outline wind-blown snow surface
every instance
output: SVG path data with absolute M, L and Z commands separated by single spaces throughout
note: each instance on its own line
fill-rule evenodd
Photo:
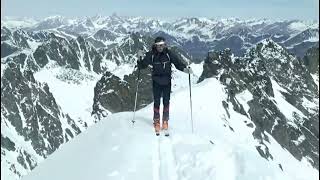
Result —
M 274 180 L 278 179 L 285 180 L 314 180 L 319 178 L 318 171 L 312 168 L 306 161 L 300 162 L 285 150 L 269 135 L 269 151 L 273 156 L 273 160 L 267 160 L 261 157 L 255 147 L 259 142 L 252 137 L 253 128 L 247 126 L 244 121 L 251 122 L 247 117 L 235 112 L 231 106 L 228 110 L 231 118 L 227 118 L 226 110 L 221 105 L 222 101 L 227 99 L 224 88 L 217 79 L 205 79 L 202 83 L 192 86 L 193 106 L 194 134 L 191 133 L 191 127 L 189 103 L 189 91 L 181 89 L 172 94 L 171 103 L 170 125 L 171 133 L 170 137 L 162 136 L 158 137 L 154 135 L 152 121 L 152 104 L 137 112 L 135 125 L 131 124 L 132 112 L 124 112 L 110 115 L 105 119 L 92 126 L 59 149 L 31 172 L 31 174 L 21 179 L 24 180 L 59 180 L 69 179 L 86 180 L 90 179 L 99 180 L 121 180 L 125 179 L 156 180 L 175 180 L 179 179 L 188 180 L 207 180 L 211 179 L 236 180 Z M 251 98 L 249 92 L 241 94 L 241 101 L 245 102 Z M 283 171 L 279 168 L 281 163 Z M 232 127 L 233 131 L 228 127 Z

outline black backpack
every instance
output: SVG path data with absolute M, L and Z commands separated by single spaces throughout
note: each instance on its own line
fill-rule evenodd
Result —
M 153 68 L 155 65 L 155 64 L 159 65 L 160 63 L 163 67 L 164 70 L 165 68 L 167 63 L 169 63 L 170 66 L 171 64 L 171 59 L 168 52 L 167 51 L 166 56 L 167 56 L 169 61 L 163 62 L 154 62 L 154 55 L 153 53 L 151 58 L 152 60 L 152 70 Z

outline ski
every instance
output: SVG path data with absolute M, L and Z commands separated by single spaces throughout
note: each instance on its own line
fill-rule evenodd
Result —
M 170 135 L 168 130 L 163 130 L 165 136 L 168 137 Z
M 166 137 L 170 136 L 169 131 L 167 130 L 162 130 L 165 137 L 166 135 Z M 158 132 L 155 133 L 156 136 L 160 136 L 160 132 L 156 133 Z

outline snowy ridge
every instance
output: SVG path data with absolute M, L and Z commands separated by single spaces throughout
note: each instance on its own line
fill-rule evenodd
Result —
M 172 106 L 170 122 L 171 135 L 168 139 L 162 135 L 158 137 L 154 135 L 151 119 L 152 115 L 152 104 L 137 112 L 135 125 L 131 124 L 132 113 L 126 112 L 114 114 L 92 126 L 56 152 L 22 180 L 53 179 L 93 179 L 97 180 L 108 179 L 154 179 L 159 180 L 168 179 L 224 179 L 228 180 L 239 179 L 291 179 L 319 179 L 318 171 L 312 168 L 306 161 L 300 162 L 284 149 L 267 133 L 270 141 L 267 145 L 273 156 L 273 160 L 268 160 L 261 158 L 255 147 L 260 144 L 252 136 L 253 129 L 247 126 L 243 121 L 250 121 L 246 116 L 240 115 L 229 108 L 230 118 L 227 117 L 226 112 L 220 104 L 222 100 L 226 99 L 223 85 L 216 79 L 208 79 L 203 82 L 193 86 L 194 97 L 194 120 L 195 134 L 191 134 L 191 128 L 187 104 L 189 100 L 185 99 L 188 90 L 182 90 L 173 94 L 172 99 Z M 209 93 L 213 95 L 209 98 L 204 95 Z

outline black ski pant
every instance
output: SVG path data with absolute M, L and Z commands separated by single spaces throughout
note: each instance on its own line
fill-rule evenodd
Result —
M 153 89 L 154 107 L 154 114 L 153 119 L 155 120 L 160 119 L 160 114 L 159 110 L 160 106 L 160 100 L 162 96 L 163 102 L 163 114 L 162 119 L 165 120 L 169 120 L 169 108 L 171 88 L 171 83 L 170 83 L 167 85 L 160 85 L 154 81 L 153 82 Z

